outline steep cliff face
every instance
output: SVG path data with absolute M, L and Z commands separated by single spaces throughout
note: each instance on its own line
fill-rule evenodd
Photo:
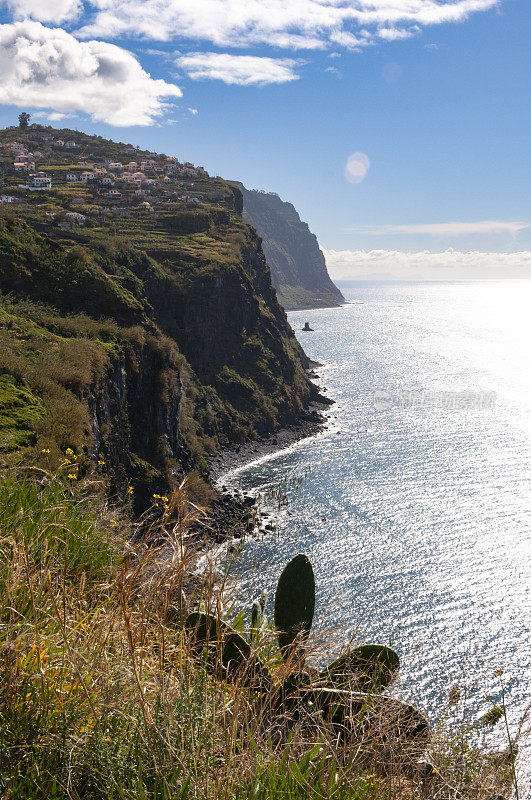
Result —
M 191 208 L 162 194 L 159 206 L 148 211 L 129 203 L 121 217 L 113 216 L 113 236 L 108 235 L 102 221 L 106 212 L 94 192 L 84 210 L 94 214 L 94 223 L 80 230 L 55 227 L 38 202 L 0 213 L 0 452 L 10 458 L 56 464 L 69 447 L 77 454 L 76 478 L 97 469 L 108 480 L 111 490 L 124 495 L 132 484 L 137 511 L 147 504 L 151 493 L 165 489 L 191 468 L 207 476 L 209 459 L 225 447 L 271 433 L 298 420 L 317 392 L 306 373 L 308 362 L 289 325 L 271 284 L 270 272 L 256 232 L 241 218 L 242 196 L 237 189 L 220 180 L 204 178 L 193 186 L 197 203 Z M 59 190 L 53 202 L 65 202 Z
M 315 236 L 301 219 L 292 204 L 283 201 L 275 194 L 249 190 L 239 184 L 243 195 L 243 218 L 254 227 L 262 239 L 262 246 L 271 271 L 271 277 L 281 305 L 288 310 L 327 306 L 336 306 L 345 301 L 341 293 L 333 283 L 328 274 L 324 257 Z

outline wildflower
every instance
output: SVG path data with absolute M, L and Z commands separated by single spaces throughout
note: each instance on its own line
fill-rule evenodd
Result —
M 48 448 L 43 448 L 41 451 L 41 453 L 45 454 L 49 454 L 50 453 L 50 449 Z
M 105 461 L 100 459 L 101 460 L 97 460 L 99 461 L 97 462 L 99 466 L 101 466 L 105 465 Z
M 73 479 L 74 481 L 77 477 L 77 475 L 70 473 L 69 472 L 68 477 L 67 475 L 68 479 Z
M 74 452 L 71 448 L 67 448 L 65 452 L 66 455 L 72 457 L 70 456 L 74 456 Z
M 130 485 L 127 490 L 127 494 L 130 495 L 133 493 L 133 489 Z

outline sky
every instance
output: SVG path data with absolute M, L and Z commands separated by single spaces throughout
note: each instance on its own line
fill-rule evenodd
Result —
M 202 165 L 212 174 L 239 180 L 249 187 L 273 191 L 293 204 L 321 242 L 332 278 L 358 279 L 395 277 L 432 280 L 531 277 L 531 47 L 531 9 L 529 0 L 86 0 L 0 0 L 0 126 L 14 125 L 21 110 L 30 112 L 34 121 L 73 128 L 132 143 Z

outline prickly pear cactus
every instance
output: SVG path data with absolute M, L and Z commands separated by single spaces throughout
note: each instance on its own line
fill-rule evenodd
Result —
M 278 640 L 282 656 L 286 659 L 293 654 L 297 645 L 301 646 L 311 630 L 315 605 L 315 579 L 311 563 L 306 555 L 299 554 L 286 565 L 279 579 L 275 596 L 275 626 L 278 632 Z
M 251 647 L 240 634 L 223 621 L 209 614 L 199 612 L 195 612 L 188 615 L 185 621 L 185 627 L 190 635 L 193 652 L 202 652 L 204 648 L 208 649 L 207 667 L 218 677 L 222 677 L 228 680 L 240 679 L 248 688 L 268 688 L 270 684 L 270 679 L 267 671 L 251 651 Z
M 345 735 L 351 729 L 359 735 L 363 733 L 374 740 L 401 742 L 418 751 L 419 756 L 426 745 L 429 737 L 429 724 L 425 716 L 415 707 L 398 699 L 382 695 L 377 695 L 325 687 L 308 690 L 306 699 L 329 721 L 340 726 Z
M 400 661 L 396 652 L 384 645 L 366 644 L 347 651 L 320 673 L 318 680 L 324 684 L 339 688 L 349 688 L 355 691 L 380 691 L 389 685 L 399 671 Z

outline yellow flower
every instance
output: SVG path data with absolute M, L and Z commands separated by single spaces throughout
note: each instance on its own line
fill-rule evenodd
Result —
M 105 465 L 105 461 L 100 459 L 97 463 L 101 466 Z
M 69 473 L 67 477 L 70 479 L 76 480 L 75 479 L 78 477 L 75 474 Z
M 48 448 L 43 448 L 41 451 L 41 453 L 45 454 L 49 454 L 50 453 L 50 449 Z
M 132 487 L 128 487 L 127 492 L 127 494 L 131 495 L 133 493 L 133 489 Z

